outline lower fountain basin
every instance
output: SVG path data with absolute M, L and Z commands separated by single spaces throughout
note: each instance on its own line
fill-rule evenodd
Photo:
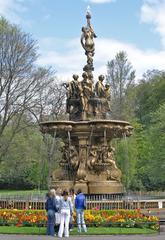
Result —
M 49 121 L 40 123 L 41 132 L 49 134 L 54 138 L 58 137 L 62 139 L 64 144 L 62 151 L 62 158 L 60 164 L 59 163 L 61 173 L 65 172 L 63 178 L 53 175 L 52 183 L 52 187 L 60 187 L 63 189 L 68 189 L 74 186 L 75 191 L 81 188 L 84 193 L 89 194 L 112 194 L 117 193 L 121 194 L 124 190 L 121 181 L 121 173 L 116 164 L 114 154 L 115 149 L 110 145 L 113 138 L 129 137 L 132 133 L 133 128 L 129 122 L 114 120 L 90 120 L 88 121 Z

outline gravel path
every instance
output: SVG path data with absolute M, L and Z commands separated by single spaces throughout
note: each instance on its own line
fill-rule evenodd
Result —
M 163 234 L 157 235 L 159 234 L 154 234 L 156 235 L 140 235 L 122 236 L 83 236 L 73 236 L 68 239 L 92 240 L 128 240 L 165 240 L 165 235 Z M 59 239 L 56 237 L 41 236 L 31 235 L 27 236 L 23 235 L 14 235 L 0 234 L 0 240 L 46 240 Z

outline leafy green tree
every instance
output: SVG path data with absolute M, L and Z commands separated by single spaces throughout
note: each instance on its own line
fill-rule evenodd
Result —
M 122 51 L 120 51 L 120 52 L 116 54 L 115 58 L 108 62 L 107 65 L 107 83 L 110 84 L 111 88 L 112 108 L 112 118 L 122 119 L 124 118 L 123 113 L 123 108 L 125 104 L 124 99 L 125 101 L 125 96 L 127 91 L 132 85 L 134 83 L 135 75 L 135 70 L 133 70 L 133 68 L 131 64 L 128 60 L 126 52 Z
M 135 126 L 134 136 L 132 137 L 136 138 L 137 159 L 136 166 L 136 171 L 135 175 L 134 180 L 131 185 L 131 188 L 135 188 L 137 180 L 140 184 L 138 189 L 157 190 L 164 190 L 164 179 L 165 181 L 163 165 L 164 167 L 164 154 L 163 150 L 165 141 L 164 140 L 164 132 L 162 131 L 164 122 L 164 114 L 165 94 L 164 96 L 165 88 L 165 83 L 164 79 L 165 77 L 164 72 L 156 71 L 150 71 L 145 75 L 144 80 L 139 83 L 134 89 L 135 94 L 134 98 L 135 108 L 135 116 L 138 122 L 140 127 Z
M 165 187 L 165 174 L 164 176 L 165 168 L 165 103 L 163 103 L 155 112 L 151 114 L 151 121 L 150 126 L 148 130 L 148 141 L 149 141 L 151 145 L 150 154 L 150 158 L 148 158 L 148 176 L 150 183 L 150 188 L 151 186 L 154 190 L 158 188 L 164 191 Z
M 51 73 L 49 69 L 45 69 L 41 71 L 41 68 L 37 68 L 35 64 L 38 55 L 37 52 L 37 45 L 36 41 L 32 39 L 31 35 L 22 31 L 18 26 L 11 24 L 4 18 L 0 18 L 0 144 L 1 148 L 0 155 L 0 160 L 1 162 L 14 138 L 15 134 L 20 131 L 21 120 L 26 112 L 33 108 L 36 104 L 36 100 L 39 92 L 41 88 L 45 88 L 47 84 L 42 80 L 46 77 L 48 78 Z M 8 134 L 8 142 L 6 138 L 6 141 L 4 145 L 4 141 L 5 129 L 10 125 L 10 134 Z
M 150 73 L 148 71 L 147 77 L 146 77 L 137 85 L 136 89 L 136 93 L 135 102 L 136 106 L 135 113 L 137 118 L 140 119 L 141 123 L 146 125 L 149 126 L 151 117 L 151 113 L 155 111 L 159 108 L 159 105 L 163 104 L 165 101 L 165 93 L 164 95 L 165 89 L 165 72 L 159 72 L 155 71 Z
M 40 159 L 44 157 L 45 158 L 44 154 L 43 149 L 40 149 L 41 142 L 42 140 L 40 132 L 36 129 L 32 128 L 25 128 L 16 134 L 14 140 L 8 149 L 8 150 L 4 157 L 4 161 L 1 164 L 0 171 L 1 187 L 24 188 L 32 188 L 37 187 L 40 179 Z M 8 136 L 12 130 L 9 126 L 5 130 L 5 136 L 4 141 L 8 141 Z M 20 123 L 23 124 L 25 123 Z

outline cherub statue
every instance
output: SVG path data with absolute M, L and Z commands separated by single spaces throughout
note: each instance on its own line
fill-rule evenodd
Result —
M 106 169 L 107 176 L 107 180 L 116 180 L 120 182 L 121 180 L 121 178 L 122 174 L 120 169 L 118 168 L 114 159 L 114 153 L 115 149 L 111 146 L 107 152 L 107 155 L 103 156 L 105 157 L 104 160 L 105 163 L 109 163 L 109 166 L 107 166 L 107 171 Z
M 75 146 L 70 146 L 69 153 L 69 155 L 70 163 L 73 168 L 73 169 L 77 169 L 79 164 L 78 155 L 78 153 Z
M 87 161 L 87 165 L 90 170 L 92 170 L 97 161 L 97 147 L 96 146 L 92 146 L 90 150 L 89 151 L 89 156 Z

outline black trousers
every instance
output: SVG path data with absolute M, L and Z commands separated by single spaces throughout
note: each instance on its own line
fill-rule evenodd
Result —
M 59 228 L 60 225 L 55 225 L 54 228 L 56 234 L 58 234 Z

